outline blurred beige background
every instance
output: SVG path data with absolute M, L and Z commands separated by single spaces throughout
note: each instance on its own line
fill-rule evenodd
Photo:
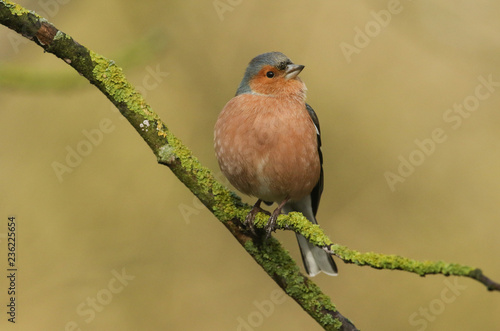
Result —
M 25 1 L 20 4 L 39 13 L 85 46 L 117 62 L 173 132 L 210 168 L 218 172 L 212 146 L 213 126 L 221 108 L 233 96 L 249 60 L 262 52 L 279 50 L 306 67 L 301 76 L 309 88 L 308 99 L 321 120 L 326 180 L 318 220 L 333 240 L 357 250 L 396 254 L 422 260 L 442 260 L 480 267 L 491 278 L 500 281 L 500 141 L 500 37 L 499 4 L 494 1 L 276 1 L 116 1 Z M 76 326 L 84 330 L 321 330 L 292 300 L 281 297 L 278 288 L 209 212 L 204 209 L 166 167 L 157 165 L 152 153 L 103 95 L 63 62 L 0 26 L 0 97 L 1 103 L 0 152 L 0 264 L 6 268 L 7 216 L 16 215 L 18 223 L 18 324 L 6 323 L 7 281 L 0 277 L 1 330 L 62 330 Z M 340 275 L 334 278 L 321 275 L 314 279 L 344 314 L 363 330 L 500 330 L 500 297 L 473 280 L 432 276 L 421 278 L 413 274 L 347 265 L 338 260 Z M 71 171 L 56 175 L 53 162 L 67 165 L 68 152 L 80 148 L 86 155 L 72 161 Z M 276 235 L 298 260 L 299 255 L 293 234 L 280 232 Z M 437 128 L 443 140 L 423 154 L 414 141 L 428 142 Z M 397 172 L 401 162 L 411 160 L 418 166 L 404 177 Z M 401 178 L 390 186 L 384 176 L 389 171 Z M 104 121 L 107 132 L 96 133 Z M 480 79 L 494 81 L 486 87 Z M 257 308 L 271 304 L 264 313 Z M 452 109 L 465 108 L 460 115 Z

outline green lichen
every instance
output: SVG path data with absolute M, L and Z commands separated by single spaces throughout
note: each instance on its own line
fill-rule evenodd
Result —
M 186 146 L 176 137 L 169 131 L 164 133 L 167 140 L 169 146 L 171 146 L 175 152 L 176 157 L 180 160 L 182 168 L 187 172 L 190 173 L 196 170 L 200 171 L 204 167 L 200 164 L 198 160 Z
M 160 147 L 158 151 L 158 158 L 159 160 L 163 160 L 168 163 L 173 162 L 176 158 L 175 148 L 169 145 L 164 145 Z
M 128 109 L 137 114 L 150 121 L 159 121 L 159 117 L 153 112 L 140 93 L 134 89 L 132 85 L 127 81 L 123 73 L 123 70 L 112 61 L 102 56 L 91 51 L 89 52 L 92 62 L 94 63 L 93 74 L 94 79 L 101 83 L 100 87 L 104 88 L 106 94 L 107 94 L 113 99 L 115 103 L 124 103 Z
M 342 324 L 339 320 L 334 318 L 324 311 L 336 312 L 336 308 L 331 302 L 329 297 L 322 293 L 319 287 L 301 274 L 297 265 L 286 250 L 282 247 L 276 239 L 270 238 L 266 243 L 258 245 L 250 240 L 244 243 L 244 247 L 269 275 L 276 279 L 288 295 L 298 302 L 305 310 L 327 330 L 336 330 L 341 328 Z
M 243 219 L 248 211 L 246 205 L 241 204 L 241 199 L 217 181 L 209 169 L 201 165 L 199 161 L 185 145 L 166 128 L 160 119 L 145 102 L 141 94 L 133 88 L 124 77 L 122 69 L 113 62 L 106 58 L 90 51 L 90 56 L 94 66 L 92 74 L 100 87 L 117 104 L 124 103 L 129 110 L 143 118 L 155 123 L 158 136 L 167 141 L 154 149 L 159 162 L 170 165 L 176 160 L 180 161 L 180 169 L 172 169 L 178 178 L 186 184 L 201 201 L 210 208 L 219 219 L 224 222 L 235 217 Z
M 241 203 L 240 198 L 217 181 L 210 169 L 204 167 L 185 145 L 169 131 L 164 131 L 167 144 L 159 148 L 157 155 L 159 162 L 169 165 L 177 159 L 180 163 L 180 169 L 172 169 L 177 176 L 185 183 L 189 183 L 188 187 L 215 215 L 219 219 L 223 222 L 227 221 L 236 217 L 243 220 L 245 211 L 240 208 L 246 206 Z
M 57 40 L 66 39 L 70 39 L 72 38 L 66 35 L 66 34 L 59 30 L 58 30 L 56 34 L 53 39 L 54 41 Z
M 395 255 L 388 255 L 370 252 L 366 253 L 361 253 L 357 251 L 349 249 L 346 246 L 334 245 L 330 248 L 339 257 L 346 262 L 362 266 L 370 266 L 378 269 L 401 270 L 415 273 L 421 276 L 424 276 L 428 274 L 442 274 L 447 276 L 451 275 L 458 276 L 469 276 L 475 268 L 441 261 L 419 261 Z
M 11 12 L 11 13 L 17 16 L 20 16 L 31 13 L 40 18 L 37 14 L 28 10 L 24 8 L 18 4 L 14 3 L 10 1 L 0 1 L 0 3 L 6 4 L 7 9 L 8 7 Z
M 278 217 L 277 223 L 280 228 L 290 227 L 293 231 L 301 233 L 305 237 L 313 244 L 319 246 L 328 246 L 334 243 L 330 239 L 317 224 L 313 224 L 304 217 L 301 213 L 297 212 L 293 212 L 285 216 L 285 215 Z

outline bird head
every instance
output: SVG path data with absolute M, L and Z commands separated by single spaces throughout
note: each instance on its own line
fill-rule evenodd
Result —
M 259 55 L 251 60 L 245 72 L 243 79 L 240 84 L 238 89 L 236 95 L 245 94 L 259 94 L 279 97 L 280 96 L 299 95 L 304 99 L 306 89 L 305 85 L 297 75 L 304 69 L 304 66 L 295 64 L 285 55 L 279 52 L 270 52 Z

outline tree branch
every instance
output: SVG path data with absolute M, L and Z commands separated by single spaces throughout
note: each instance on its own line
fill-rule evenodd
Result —
M 52 71 L 48 72 L 42 68 L 38 71 L 34 68 L 21 65 L 13 65 L 7 66 L 0 62 L 0 88 L 7 88 L 11 90 L 20 89 L 27 91 L 65 91 L 78 89 L 83 87 L 87 87 L 88 82 L 83 80 L 72 72 L 67 70 L 56 73 Z M 133 43 L 124 47 L 112 56 L 116 63 L 120 63 L 123 68 L 133 68 L 146 62 L 164 53 L 166 46 L 165 35 L 159 31 L 155 30 L 142 34 L 140 39 L 135 39 Z
M 301 234 L 314 244 L 322 248 L 329 253 L 338 257 L 346 263 L 362 266 L 369 266 L 376 269 L 401 270 L 417 274 L 423 276 L 433 274 L 441 274 L 447 276 L 455 276 L 468 277 L 476 280 L 485 285 L 489 291 L 500 291 L 500 283 L 493 281 L 484 275 L 480 269 L 453 263 L 448 263 L 441 261 L 419 261 L 396 255 L 389 255 L 370 252 L 366 253 L 362 253 L 334 243 L 327 237 L 318 225 L 312 225 L 309 221 L 308 223 L 300 213 L 292 212 L 288 216 L 282 215 L 278 217 L 277 228 L 284 230 L 290 230 Z M 256 225 L 262 228 L 265 224 L 265 218 L 262 222 Z
M 68 35 L 58 29 L 41 17 L 9 1 L 0 1 L 0 23 L 14 30 L 34 42 L 48 52 L 63 60 L 94 85 L 117 107 L 148 145 L 156 156 L 159 163 L 168 166 L 172 171 L 226 227 L 254 259 L 287 294 L 291 297 L 326 330 L 357 330 L 349 320 L 340 314 L 330 300 L 315 283 L 300 273 L 298 266 L 276 239 L 272 238 L 265 244 L 249 236 L 241 225 L 241 221 L 251 207 L 242 203 L 241 199 L 218 182 L 209 169 L 201 165 L 188 148 L 183 145 L 168 129 L 158 116 L 125 78 L 121 69 L 113 62 L 79 44 Z M 149 130 L 143 130 L 144 123 L 149 126 Z M 263 223 L 263 214 L 258 217 Z
M 41 17 L 12 2 L 0 0 L 0 23 L 14 30 L 63 60 L 94 85 L 117 107 L 148 145 L 156 156 L 159 163 L 168 166 L 171 170 L 227 228 L 253 258 L 286 293 L 291 297 L 326 330 L 356 330 L 355 326 L 346 318 L 339 313 L 329 299 L 314 282 L 300 273 L 298 266 L 276 239 L 272 238 L 264 243 L 250 236 L 241 224 L 251 207 L 243 203 L 240 198 L 217 181 L 211 171 L 200 163 L 190 150 L 175 137 L 142 97 L 126 79 L 121 69 L 113 62 L 81 45 Z M 398 256 L 373 253 L 361 253 L 333 243 L 324 233 L 319 226 L 311 224 L 299 213 L 278 216 L 277 229 L 292 230 L 305 236 L 309 241 L 346 262 L 378 269 L 396 269 L 416 273 L 422 276 L 429 274 L 437 274 L 461 276 L 473 278 L 484 284 L 488 290 L 500 291 L 500 284 L 488 279 L 479 269 L 455 264 L 425 261 L 421 262 Z M 267 221 L 267 215 L 258 214 L 255 221 L 255 228 L 263 228 Z M 145 124 L 150 127 L 147 131 L 142 129 Z

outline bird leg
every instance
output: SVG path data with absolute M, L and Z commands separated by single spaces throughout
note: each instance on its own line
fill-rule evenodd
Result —
M 276 227 L 276 221 L 278 217 L 281 213 L 281 211 L 283 207 L 289 200 L 289 198 L 285 198 L 273 212 L 270 218 L 269 219 L 267 224 L 265 228 L 266 232 L 266 235 L 265 240 L 266 240 L 271 236 L 271 232 L 275 231 Z
M 253 235 L 256 236 L 256 234 L 254 226 L 254 219 L 257 213 L 262 212 L 268 215 L 272 215 L 269 212 L 261 208 L 260 205 L 262 202 L 261 198 L 260 200 L 259 198 L 251 210 L 247 215 L 244 222 L 244 225 L 247 226 Z

